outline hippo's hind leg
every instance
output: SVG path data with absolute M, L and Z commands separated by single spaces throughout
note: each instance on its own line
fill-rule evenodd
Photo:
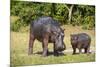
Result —
M 87 53 L 87 48 L 84 48 L 85 52 L 84 50 L 84 53 Z
M 90 42 L 85 44 L 86 45 L 84 49 L 85 50 L 84 53 L 90 53 Z
M 34 34 L 30 32 L 29 46 L 28 53 L 29 55 L 33 53 L 33 44 L 35 39 Z
M 85 52 L 84 50 L 84 53 L 90 53 L 90 47 L 84 48 Z

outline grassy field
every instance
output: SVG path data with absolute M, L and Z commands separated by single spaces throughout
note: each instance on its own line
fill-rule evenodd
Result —
M 70 25 L 65 25 L 61 27 L 65 29 L 65 36 L 64 41 L 66 45 L 66 50 L 64 52 L 65 55 L 64 55 L 57 57 L 53 56 L 52 51 L 53 53 L 53 44 L 50 43 L 48 47 L 50 52 L 52 53 L 50 55 L 46 57 L 42 57 L 41 55 L 42 51 L 42 46 L 40 42 L 36 40 L 34 44 L 35 44 L 34 46 L 33 53 L 35 54 L 31 55 L 28 55 L 28 44 L 29 36 L 29 32 L 12 32 L 11 30 L 11 52 L 10 50 L 11 54 L 11 66 L 27 65 L 35 65 L 39 64 L 37 65 L 44 64 L 55 64 L 66 63 L 70 63 L 85 62 L 91 62 L 95 61 L 95 31 L 93 30 L 86 30 L 80 29 L 82 28 L 78 26 L 74 27 Z M 91 51 L 92 53 L 88 55 L 86 54 L 82 54 L 72 55 L 72 49 L 70 43 L 70 34 L 77 33 L 82 33 L 80 32 L 84 32 L 90 35 L 92 39 L 91 46 Z

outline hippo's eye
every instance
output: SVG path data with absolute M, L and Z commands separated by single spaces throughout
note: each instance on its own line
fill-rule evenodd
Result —
M 59 34 L 57 34 L 57 38 L 58 38 L 62 35 Z
M 60 36 L 64 37 L 66 35 L 63 34 Z

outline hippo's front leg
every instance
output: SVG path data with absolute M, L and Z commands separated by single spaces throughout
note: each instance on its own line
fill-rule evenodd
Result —
M 45 36 L 44 34 L 43 41 L 43 45 L 42 43 L 43 47 L 43 52 L 42 56 L 47 56 L 48 50 L 48 43 L 49 37 L 47 33 Z
M 59 54 L 57 50 L 56 49 L 56 45 L 54 43 L 54 56 L 58 56 Z
M 59 54 L 57 50 L 54 50 L 54 56 L 59 56 Z
M 76 54 L 76 48 L 73 48 L 73 55 Z

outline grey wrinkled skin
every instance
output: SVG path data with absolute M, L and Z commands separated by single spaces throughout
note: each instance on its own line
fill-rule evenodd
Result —
M 71 43 L 73 50 L 73 54 L 76 54 L 76 48 L 80 49 L 79 50 L 79 53 L 81 53 L 81 49 L 84 49 L 84 53 L 89 53 L 90 48 L 91 38 L 88 34 L 84 33 L 80 33 L 78 34 L 72 34 L 70 35 L 71 39 Z
M 53 43 L 54 45 L 54 55 L 58 55 L 59 50 L 60 52 L 64 50 L 65 50 L 66 46 L 65 48 L 65 45 L 63 41 L 64 37 L 64 32 L 61 28 L 59 23 L 57 23 L 59 22 L 55 20 L 50 17 L 41 17 L 37 19 L 32 22 L 30 26 L 30 33 L 29 48 L 29 52 L 28 50 L 29 54 L 32 54 L 33 52 L 33 47 L 34 43 L 33 45 L 35 39 L 40 40 L 38 41 L 42 42 L 43 52 L 42 56 L 47 56 L 48 52 L 48 43 Z

